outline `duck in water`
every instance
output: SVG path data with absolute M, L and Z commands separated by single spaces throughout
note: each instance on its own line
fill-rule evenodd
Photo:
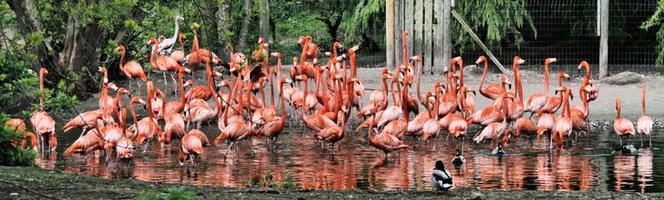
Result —
M 453 182 L 452 177 L 448 171 L 446 170 L 442 161 L 438 160 L 435 164 L 435 168 L 433 170 L 431 180 L 432 187 L 439 191 L 447 191 L 453 187 Z
M 451 161 L 454 166 L 458 169 L 459 167 L 465 163 L 465 159 L 463 155 L 462 155 L 460 150 L 458 149 L 457 148 L 455 156 Z

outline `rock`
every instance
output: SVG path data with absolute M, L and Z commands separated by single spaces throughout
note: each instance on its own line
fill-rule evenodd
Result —
M 487 198 L 481 193 L 479 192 L 473 192 L 468 199 L 473 200 L 482 200 Z
M 469 65 L 464 67 L 464 76 L 465 74 L 474 75 L 481 75 L 483 71 L 481 68 L 476 65 Z
M 603 83 L 615 85 L 624 85 L 631 84 L 640 83 L 644 75 L 628 71 L 626 71 L 601 79 L 602 84 Z

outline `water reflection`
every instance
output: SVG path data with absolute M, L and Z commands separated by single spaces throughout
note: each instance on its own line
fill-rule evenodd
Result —
M 50 169 L 57 168 L 74 174 L 88 174 L 110 179 L 119 178 L 133 178 L 149 182 L 176 183 L 230 187 L 276 187 L 292 181 L 300 189 L 331 190 L 365 189 L 388 190 L 410 189 L 430 190 L 429 181 L 435 160 L 443 160 L 455 179 L 455 188 L 471 188 L 509 190 L 587 190 L 601 188 L 599 183 L 606 183 L 608 190 L 650 192 L 655 191 L 653 159 L 658 159 L 650 149 L 641 149 L 637 156 L 608 154 L 609 149 L 600 149 L 592 141 L 606 141 L 606 134 L 591 135 L 563 151 L 550 154 L 546 150 L 549 138 L 544 137 L 534 140 L 534 149 L 527 141 L 520 139 L 507 148 L 507 154 L 501 158 L 492 155 L 485 145 L 476 145 L 466 141 L 464 148 L 466 163 L 455 169 L 450 161 L 454 157 L 455 141 L 444 142 L 444 137 L 440 137 L 429 145 L 423 145 L 419 141 L 408 139 L 407 143 L 413 146 L 412 150 L 392 153 L 384 163 L 383 153 L 371 147 L 364 133 L 351 133 L 336 145 L 340 148 L 320 147 L 309 132 L 303 132 L 296 131 L 280 136 L 275 147 L 267 147 L 262 139 L 250 140 L 256 152 L 251 151 L 248 142 L 240 142 L 238 151 L 231 151 L 225 160 L 222 156 L 227 144 L 205 148 L 206 155 L 196 168 L 179 165 L 176 158 L 178 142 L 170 146 L 161 146 L 153 142 L 145 152 L 137 151 L 135 159 L 125 162 L 112 160 L 107 162 L 98 155 L 74 156 L 58 160 L 54 156 L 39 159 L 40 166 Z M 68 146 L 74 139 L 62 142 Z M 218 132 L 213 130 L 206 130 L 207 134 Z

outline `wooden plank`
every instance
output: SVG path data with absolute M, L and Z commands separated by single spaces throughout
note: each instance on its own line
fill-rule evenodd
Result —
M 395 27 L 394 34 L 395 38 L 394 57 L 394 67 L 398 66 L 398 65 L 402 64 L 402 58 L 401 32 L 403 29 L 403 6 L 404 0 L 395 0 Z
M 386 35 L 386 63 L 387 67 L 392 68 L 394 65 L 394 53 L 395 25 L 395 20 L 394 15 L 395 9 L 394 4 L 395 0 L 386 0 Z
M 608 75 L 608 40 L 609 32 L 608 34 L 609 28 L 609 0 L 601 0 L 601 7 L 601 16 L 600 32 L 601 30 L 600 37 L 600 47 L 599 70 L 599 79 L 603 78 Z
M 407 34 L 408 32 L 407 43 L 407 53 L 408 53 L 407 57 L 411 57 L 413 50 L 414 39 L 414 35 L 415 35 L 413 31 L 414 29 L 414 17 L 413 19 L 414 13 L 415 0 L 406 0 L 405 2 L 406 4 L 404 14 L 405 12 L 405 16 L 404 24 Z
M 451 43 L 450 28 L 451 22 L 450 18 L 451 4 L 451 0 L 442 0 L 443 4 L 442 27 L 442 38 L 443 36 L 442 45 L 442 59 L 443 66 L 449 66 L 451 61 Z
M 449 67 L 449 60 L 443 60 L 443 30 L 445 29 L 444 24 L 444 20 L 443 1 L 449 1 L 447 0 L 438 0 L 434 2 L 434 15 L 437 22 L 434 27 L 433 47 L 434 47 L 432 54 L 433 54 L 433 67 L 434 73 L 440 73 L 445 67 Z
M 424 23 L 423 46 L 423 70 L 431 73 L 435 72 L 432 70 L 433 58 L 432 50 L 433 26 L 433 0 L 424 0 Z
M 415 2 L 414 15 L 415 23 L 413 33 L 413 45 L 412 43 L 413 49 L 413 55 L 421 55 L 422 53 L 422 46 L 423 24 L 423 19 L 424 21 L 423 14 L 423 4 L 424 4 L 423 0 L 416 0 Z
M 502 72 L 503 73 L 507 73 L 507 71 L 494 55 L 492 53 L 473 31 L 465 21 L 458 13 L 453 10 L 451 12 L 455 19 L 461 24 L 463 29 L 467 32 L 468 32 L 470 36 L 481 48 L 494 63 Z

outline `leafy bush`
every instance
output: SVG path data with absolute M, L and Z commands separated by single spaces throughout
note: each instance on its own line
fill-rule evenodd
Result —
M 196 194 L 183 188 L 171 188 L 173 189 L 168 189 L 168 193 L 162 193 L 156 194 L 152 192 L 144 191 L 139 194 L 135 199 L 140 200 L 192 200 L 197 199 Z
M 33 150 L 29 149 L 25 149 L 15 146 L 12 142 L 18 141 L 22 138 L 20 134 L 15 132 L 11 129 L 4 126 L 5 121 L 9 118 L 4 114 L 0 112 L 0 122 L 2 122 L 2 126 L 0 128 L 0 165 L 11 166 L 31 166 L 36 164 L 34 162 L 36 154 Z

